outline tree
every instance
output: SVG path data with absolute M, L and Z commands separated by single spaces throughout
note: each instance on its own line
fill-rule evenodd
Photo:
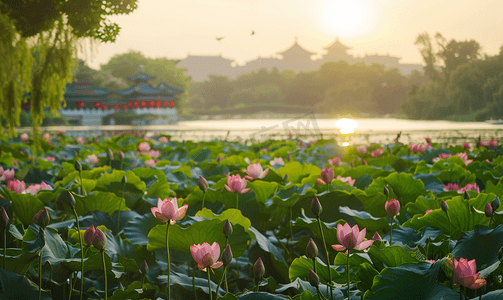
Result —
M 56 115 L 62 104 L 65 86 L 72 78 L 72 69 L 75 62 L 74 55 L 76 47 L 82 39 L 89 38 L 107 42 L 113 42 L 118 34 L 119 26 L 110 20 L 110 16 L 129 13 L 136 9 L 136 0 L 107 0 L 103 1 L 87 0 L 49 0 L 45 1 L 31 0 L 18 1 L 14 0 L 0 0 L 0 58 L 0 119 L 5 119 L 11 136 L 15 136 L 14 127 L 20 124 L 19 119 L 21 111 L 21 104 L 27 100 L 25 95 L 30 95 L 30 106 L 33 122 L 33 131 L 36 147 L 39 141 L 39 127 L 42 121 L 44 108 L 50 108 Z
M 431 80 L 435 79 L 438 75 L 435 67 L 436 60 L 436 56 L 434 51 L 434 47 L 431 38 L 427 32 L 418 35 L 414 44 L 420 47 L 420 52 L 425 64 L 424 71 L 426 77 Z

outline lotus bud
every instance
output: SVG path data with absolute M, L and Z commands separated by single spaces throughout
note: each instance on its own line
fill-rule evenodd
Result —
M 485 215 L 486 217 L 491 218 L 493 215 L 493 211 L 492 207 L 490 203 L 486 203 L 485 208 Z
M 318 248 L 316 244 L 313 240 L 311 237 L 307 245 L 306 249 L 307 257 L 311 259 L 316 259 L 316 258 L 318 255 Z
M 45 229 L 46 227 L 50 222 L 50 217 L 46 207 L 45 209 L 41 209 L 35 216 L 33 220 L 33 223 L 35 223 L 39 225 L 40 227 Z
M 388 198 L 390 193 L 388 188 L 384 185 L 383 188 L 383 192 L 386 197 L 387 200 Z
M 0 228 L 7 228 L 7 226 L 9 222 L 9 218 L 7 213 L 4 207 L 2 206 L 0 209 Z
M 121 180 L 121 184 L 124 186 L 127 182 L 127 178 L 126 175 L 124 175 Z
M 311 269 L 309 269 L 308 276 L 308 280 L 310 284 L 314 287 L 318 287 L 319 285 L 319 278 L 317 274 Z
M 289 178 L 288 174 L 284 174 L 286 175 L 283 177 L 283 182 L 286 183 L 287 183 Z
M 226 238 L 230 236 L 231 235 L 233 231 L 233 227 L 228 218 L 224 224 L 223 229 L 223 233 Z
M 94 238 L 93 239 L 92 244 L 95 248 L 99 250 L 103 250 L 105 248 L 107 241 L 105 234 L 98 228 L 97 228 L 94 234 Z
M 82 172 L 82 167 L 81 163 L 77 160 L 75 160 L 74 166 L 76 171 L 81 172 Z
M 454 268 L 453 261 L 451 259 L 447 258 L 445 261 L 445 265 L 450 269 L 453 270 Z
M 146 275 L 149 271 L 149 267 L 146 261 L 147 260 L 143 260 L 143 261 L 140 267 L 140 270 L 139 270 L 142 275 Z
M 260 279 L 261 278 L 264 276 L 265 272 L 265 267 L 262 261 L 261 257 L 259 257 L 255 263 L 253 267 L 253 272 L 255 277 Z
M 312 201 L 311 204 L 311 210 L 313 214 L 317 217 L 319 217 L 322 212 L 322 208 L 321 204 L 316 196 L 315 196 Z
M 205 193 L 207 192 L 209 186 L 207 180 L 202 176 L 200 176 L 198 181 L 198 185 L 201 190 L 202 190 L 204 194 Z
M 221 159 L 220 155 L 219 157 L 218 155 L 216 161 L 218 163 L 220 163 Z
M 367 165 L 367 161 L 366 163 L 365 159 L 362 159 L 362 165 Z
M 378 232 L 376 231 L 373 237 L 372 236 L 372 240 L 376 241 L 377 240 L 382 241 L 382 239 Z
M 470 196 L 467 190 L 466 192 L 465 190 L 464 195 L 464 199 L 466 200 L 470 200 L 471 197 Z
M 230 245 L 227 245 L 223 252 L 221 260 L 222 260 L 224 266 L 226 266 L 230 264 L 233 258 L 233 254 Z
M 497 210 L 498 209 L 500 205 L 500 201 L 499 197 L 496 197 L 496 198 L 492 200 L 491 205 L 491 206 L 493 210 L 493 212 Z
M 91 225 L 84 233 L 84 242 L 89 246 L 91 246 L 93 242 L 95 233 L 95 230 L 94 225 Z
M 391 199 L 391 200 L 386 202 L 385 205 L 385 209 L 388 215 L 392 217 L 399 215 L 400 209 L 400 205 L 399 201 L 395 199 Z
M 111 149 L 109 148 L 108 147 L 107 154 L 108 158 L 111 160 L 113 160 L 113 153 Z
M 442 210 L 446 213 L 447 213 L 449 207 L 448 207 L 447 203 L 443 200 L 441 200 L 441 204 L 440 205 Z
M 118 150 L 118 154 L 121 161 L 123 161 L 125 157 L 125 154 L 120 150 Z
M 61 192 L 59 198 L 58 196 L 58 200 L 61 200 L 67 205 L 71 208 L 75 207 L 75 199 L 73 195 L 69 190 L 64 190 L 66 191 Z

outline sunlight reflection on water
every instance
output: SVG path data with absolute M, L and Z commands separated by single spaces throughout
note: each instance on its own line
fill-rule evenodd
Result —
M 357 125 L 358 125 L 356 121 L 351 119 L 343 118 L 341 119 L 340 119 L 335 122 L 335 126 L 340 129 L 340 133 L 343 134 L 350 134 L 354 133 L 354 129 L 358 127 Z

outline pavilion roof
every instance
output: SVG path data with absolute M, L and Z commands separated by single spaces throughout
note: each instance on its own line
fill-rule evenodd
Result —
M 289 57 L 309 57 L 314 54 L 317 54 L 314 52 L 310 52 L 305 49 L 298 44 L 297 40 L 295 40 L 294 44 L 289 48 L 286 50 L 282 52 L 278 52 L 278 54 L 280 54 L 284 57 L 288 56 Z
M 347 46 L 340 42 L 338 36 L 335 41 L 331 44 L 329 46 L 322 48 L 329 51 L 336 51 L 338 52 L 342 50 L 344 52 L 350 49 L 352 49 L 352 47 Z

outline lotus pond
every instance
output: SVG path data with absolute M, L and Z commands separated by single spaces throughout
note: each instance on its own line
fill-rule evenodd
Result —
M 199 142 L 174 142 L 167 136 L 141 137 L 133 135 L 82 138 L 46 133 L 42 139 L 43 151 L 33 157 L 31 137 L 24 135 L 15 139 L 0 137 L 0 299 L 312 299 L 479 299 L 490 300 L 503 299 L 503 210 L 499 200 L 503 195 L 503 149 L 501 141 L 474 140 L 471 144 L 445 146 L 428 137 L 423 144 L 394 143 L 341 147 L 333 140 L 318 140 L 309 144 L 294 138 L 290 140 L 240 143 L 225 141 Z

